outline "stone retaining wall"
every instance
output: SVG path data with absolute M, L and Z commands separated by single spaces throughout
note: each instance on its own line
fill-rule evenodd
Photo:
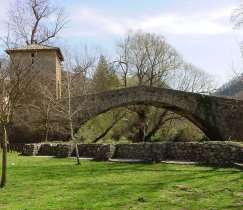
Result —
M 22 155 L 33 156 L 35 156 L 39 154 L 40 149 L 41 145 L 39 144 L 27 144 L 23 146 L 23 148 Z
M 163 143 L 147 143 L 145 144 L 118 144 L 117 143 L 114 157 L 116 158 L 120 158 L 139 159 L 151 161 L 157 161 L 166 159 L 166 148 L 167 144 Z
M 233 145 L 228 143 L 220 142 L 205 142 L 199 143 L 189 142 L 187 143 L 168 143 L 166 149 L 167 147 L 167 157 L 171 160 L 181 160 L 194 161 L 198 161 L 210 164 L 223 165 L 229 165 L 236 162 L 241 163 L 243 163 L 243 147 Z
M 78 144 L 78 148 L 80 156 L 83 157 L 94 157 L 96 156 L 98 151 L 102 144 Z M 72 156 L 75 156 L 75 151 L 73 151 Z
M 99 148 L 96 155 L 95 154 L 95 159 L 98 160 L 108 160 L 113 157 L 114 157 L 116 148 L 116 146 L 112 144 L 101 144 Z
M 70 144 L 58 144 L 57 147 L 57 154 L 56 156 L 61 158 L 70 157 L 74 149 L 74 145 Z
M 57 150 L 58 145 L 57 144 L 53 144 L 52 143 L 48 144 L 41 144 L 40 148 L 38 152 L 38 155 L 47 156 L 57 156 L 58 148 Z
M 98 160 L 107 160 L 110 158 L 133 159 L 141 159 L 145 161 L 153 161 L 158 162 L 162 160 L 169 160 L 192 161 L 199 161 L 203 163 L 211 164 L 224 165 L 230 165 L 236 162 L 243 163 L 243 147 L 234 144 L 229 142 L 184 142 L 182 143 L 167 142 L 163 143 L 149 143 L 127 144 L 80 144 L 78 145 L 80 157 L 92 157 Z M 67 157 L 74 156 L 75 154 L 73 145 L 69 144 L 26 144 L 23 150 L 23 155 L 45 155 L 61 157 Z

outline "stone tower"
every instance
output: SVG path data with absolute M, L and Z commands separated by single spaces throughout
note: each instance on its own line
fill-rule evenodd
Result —
M 31 66 L 31 68 L 35 68 L 36 71 L 40 73 L 39 75 L 46 76 L 46 78 L 51 77 L 55 83 L 55 87 L 56 97 L 57 99 L 61 98 L 61 80 L 62 82 L 61 73 L 61 62 L 65 60 L 64 59 L 62 54 L 60 48 L 46 45 L 36 44 L 30 44 L 32 45 L 28 45 L 21 47 L 17 48 L 13 48 L 6 51 L 9 55 L 11 60 L 11 63 L 15 63 L 15 65 L 21 63 L 22 66 L 25 67 Z

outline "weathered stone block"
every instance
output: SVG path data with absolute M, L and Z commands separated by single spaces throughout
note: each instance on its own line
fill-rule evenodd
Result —
M 63 158 L 70 157 L 73 151 L 74 147 L 72 144 L 58 144 L 57 147 L 57 157 Z
M 113 157 L 114 155 L 115 150 L 115 146 L 111 144 L 104 144 L 100 146 L 97 152 L 95 159 L 98 160 L 107 160 Z
M 39 144 L 25 144 L 23 148 L 23 150 L 21 154 L 24 155 L 29 156 L 33 156 L 37 155 L 37 154 L 39 150 L 41 145 Z
M 43 144 L 41 144 L 40 148 L 37 155 L 46 156 L 57 156 L 57 144 L 47 143 Z

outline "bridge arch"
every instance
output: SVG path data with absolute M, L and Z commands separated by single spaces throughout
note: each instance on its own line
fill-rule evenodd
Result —
M 79 125 L 83 124 L 93 117 L 115 108 L 133 105 L 149 105 L 172 111 L 186 118 L 194 124 L 211 140 L 219 140 L 238 139 L 243 140 L 243 101 L 203 95 L 168 89 L 145 86 L 138 86 L 134 87 L 120 89 L 92 94 L 84 96 L 73 97 L 71 103 L 74 109 L 82 105 L 83 108 L 81 108 L 76 119 Z

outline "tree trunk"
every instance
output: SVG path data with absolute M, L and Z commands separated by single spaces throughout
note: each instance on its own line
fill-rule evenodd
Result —
M 145 131 L 143 126 L 141 124 L 140 127 L 139 126 L 137 137 L 136 142 L 144 142 L 145 140 Z
M 73 127 L 72 120 L 70 117 L 70 126 L 71 138 L 74 142 L 75 148 L 76 157 L 77 161 L 77 165 L 81 165 L 80 160 L 79 153 L 78 149 L 77 142 L 76 138 L 74 136 L 74 132 Z
M 76 140 L 75 141 L 75 150 L 77 162 L 78 165 L 81 165 L 80 161 L 79 152 Z
M 105 131 L 92 141 L 92 143 L 96 143 L 101 139 L 106 136 L 109 131 L 113 128 L 115 124 L 110 126 L 105 130 Z
M 2 125 L 1 127 L 2 137 L 2 170 L 1 183 L 0 187 L 2 188 L 6 186 L 7 176 L 7 144 L 8 138 L 6 125 Z
M 159 117 L 158 121 L 157 122 L 151 131 L 145 136 L 145 140 L 146 142 L 151 141 L 151 137 L 158 131 L 165 122 L 166 120 L 164 122 L 164 119 L 166 115 L 166 114 L 169 112 L 165 110 Z
M 137 139 L 138 142 L 142 142 L 140 141 L 144 142 L 145 141 L 146 127 L 146 120 L 147 118 L 145 109 L 141 108 L 139 108 L 136 112 L 138 116 L 139 120 L 138 118 L 139 125 Z
M 106 136 L 109 131 L 123 118 L 126 114 L 127 113 L 123 114 L 119 117 L 117 116 L 114 122 L 101 134 L 95 139 L 91 142 L 93 143 L 96 143 L 101 139 Z M 118 114 L 119 116 L 119 113 Z

